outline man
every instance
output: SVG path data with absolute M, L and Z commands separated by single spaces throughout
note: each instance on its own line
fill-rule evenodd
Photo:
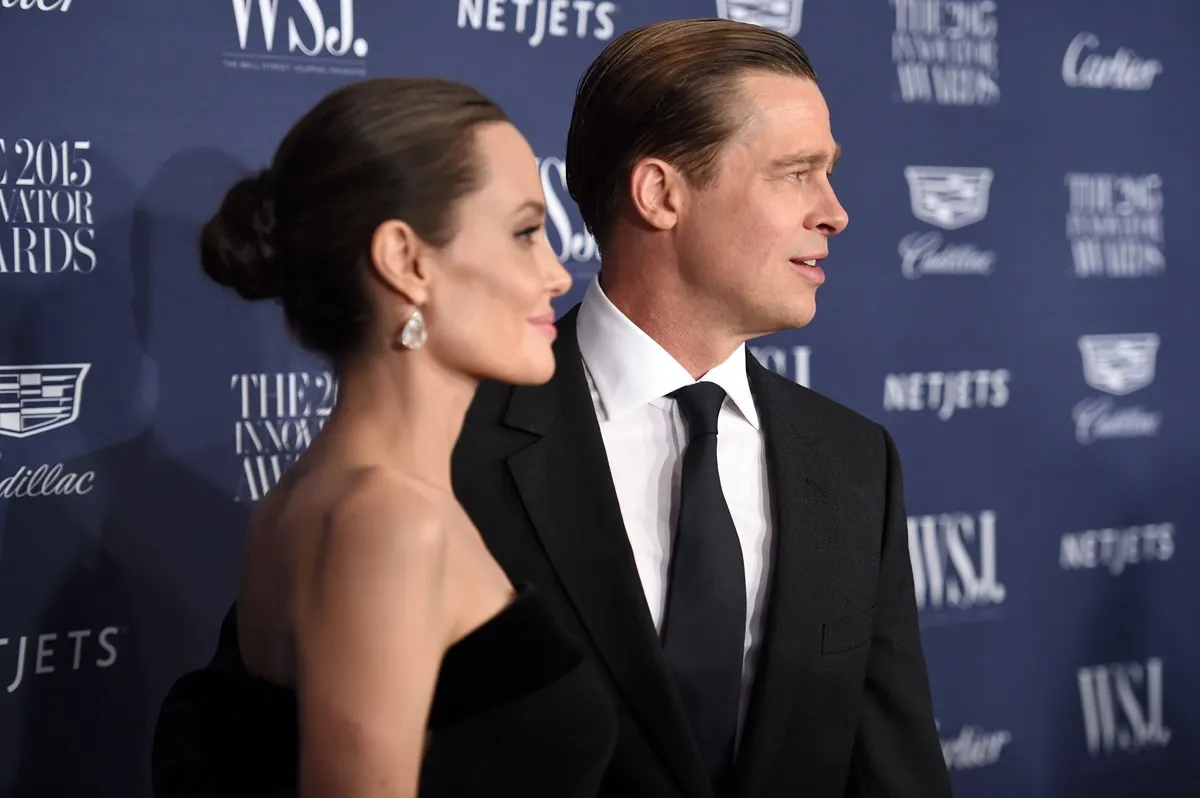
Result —
M 617 38 L 583 74 L 565 151 L 568 187 L 603 254 L 599 279 L 559 324 L 558 372 L 549 385 L 520 389 L 486 386 L 475 403 L 457 453 L 455 488 L 504 568 L 535 583 L 553 600 L 564 627 L 577 632 L 611 680 L 622 728 L 604 794 L 617 798 L 684 796 L 942 798 L 951 792 L 936 734 L 917 620 L 898 455 L 884 428 L 765 369 L 745 351 L 746 340 L 811 322 L 829 240 L 848 224 L 828 178 L 839 155 L 815 73 L 798 44 L 777 32 L 724 20 L 692 19 L 646 26 Z M 699 430 L 705 401 L 719 404 L 715 444 Z M 673 392 L 700 379 L 716 396 L 672 398 Z
M 567 144 L 567 185 L 603 252 L 603 265 L 580 305 L 559 321 L 558 372 L 549 385 L 531 388 L 484 387 L 474 405 L 456 455 L 455 489 L 501 563 L 515 576 L 538 584 L 608 676 L 621 713 L 621 733 L 603 794 L 617 798 L 684 796 L 942 798 L 952 793 L 936 733 L 919 634 L 899 461 L 890 435 L 878 425 L 763 368 L 746 352 L 745 341 L 811 321 L 829 240 L 849 222 L 829 182 L 838 151 L 815 73 L 802 49 L 786 36 L 755 26 L 719 20 L 684 20 L 651 25 L 621 36 L 607 47 L 580 81 Z M 700 380 L 699 397 L 673 393 Z
M 889 433 L 876 424 L 765 369 L 746 353 L 745 341 L 811 321 L 829 242 L 849 222 L 829 182 L 838 151 L 815 74 L 804 52 L 789 38 L 759 27 L 718 20 L 682 20 L 647 26 L 614 40 L 582 77 L 566 151 L 569 189 L 603 252 L 603 267 L 580 304 L 560 319 L 556 377 L 540 387 L 481 386 L 453 459 L 455 490 L 512 580 L 533 583 L 607 680 L 619 714 L 619 738 L 605 780 L 603 798 L 945 798 L 952 793 L 936 734 L 915 606 L 899 460 Z

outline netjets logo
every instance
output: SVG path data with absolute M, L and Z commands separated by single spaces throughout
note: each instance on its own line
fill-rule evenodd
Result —
M 717 0 L 717 15 L 729 20 L 753 24 L 775 30 L 789 36 L 795 36 L 801 29 L 803 5 L 803 0 Z
M 458 0 L 457 28 L 495 33 L 513 32 L 525 39 L 529 47 L 536 48 L 549 40 L 583 39 L 589 37 L 599 41 L 609 41 L 615 33 L 614 18 L 620 8 L 609 0 L 510 0 Z

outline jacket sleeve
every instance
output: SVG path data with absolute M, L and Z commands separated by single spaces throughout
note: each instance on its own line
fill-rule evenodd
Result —
M 876 615 L 866 675 L 862 714 L 859 718 L 846 798 L 950 798 L 953 793 L 936 730 L 927 668 L 921 642 L 912 569 L 909 554 L 907 522 L 901 466 L 895 444 L 888 432 L 881 427 L 886 453 L 886 486 L 884 524 Z

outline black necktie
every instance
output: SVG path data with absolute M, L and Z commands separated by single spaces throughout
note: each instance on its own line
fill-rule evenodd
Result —
M 746 608 L 745 575 L 741 545 L 720 484 L 717 462 L 717 419 L 726 392 L 714 383 L 702 382 L 684 387 L 670 395 L 677 400 L 689 430 L 689 442 L 684 453 L 677 528 L 673 546 L 662 636 L 664 652 L 718 796 L 727 790 L 732 771 L 741 687 Z

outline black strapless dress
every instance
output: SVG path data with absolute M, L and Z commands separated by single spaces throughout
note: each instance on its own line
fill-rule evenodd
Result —
M 598 793 L 616 738 L 616 714 L 603 682 L 564 635 L 532 588 L 522 585 L 512 604 L 446 651 L 428 721 L 429 741 L 423 762 L 419 796 L 427 798 L 592 798 Z M 164 702 L 155 733 L 152 768 L 155 798 L 290 798 L 296 795 L 298 730 L 295 692 L 250 675 L 243 666 L 237 642 L 235 611 L 231 610 L 223 625 L 216 656 L 208 667 L 186 674 L 175 683 Z

